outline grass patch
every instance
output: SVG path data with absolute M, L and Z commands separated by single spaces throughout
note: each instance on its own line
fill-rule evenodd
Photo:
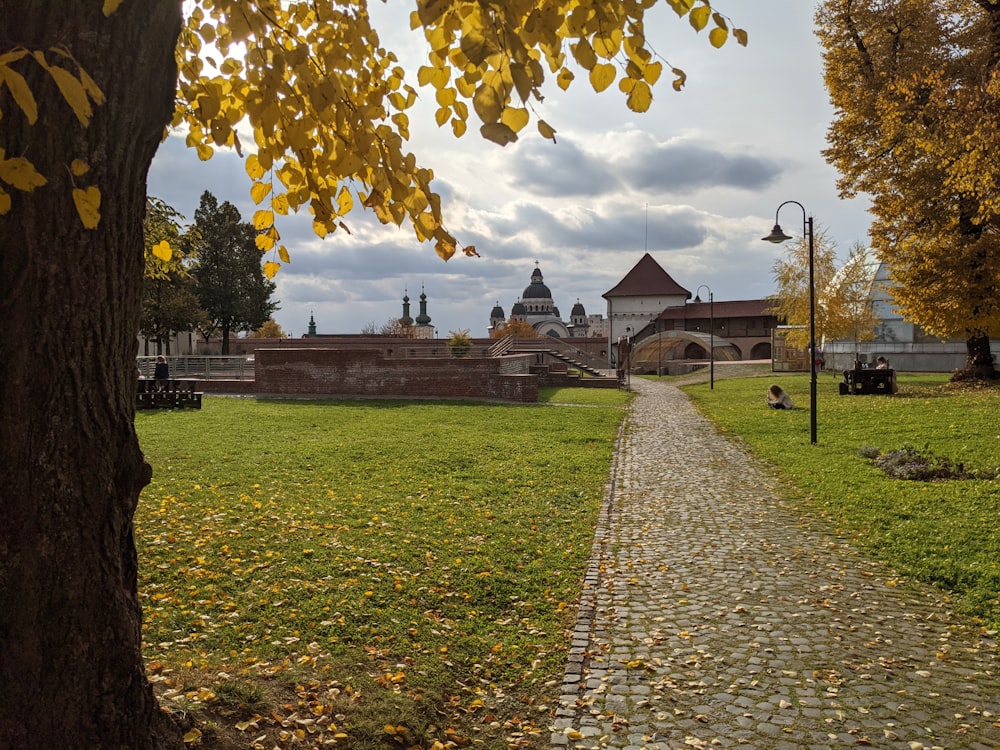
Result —
M 722 432 L 738 436 L 758 455 L 778 469 L 790 496 L 798 495 L 856 539 L 857 543 L 904 575 L 936 584 L 954 593 L 959 610 L 995 626 L 1000 625 L 1000 484 L 1000 434 L 995 417 L 1000 409 L 1000 390 L 994 387 L 958 387 L 947 382 L 947 375 L 899 374 L 897 396 L 838 396 L 837 379 L 826 374 L 819 377 L 817 393 L 817 446 L 809 443 L 809 375 L 781 376 L 781 386 L 791 394 L 797 408 L 791 411 L 770 410 L 765 407 L 765 391 L 771 379 L 755 378 L 717 381 L 712 391 L 706 383 L 684 387 L 700 410 L 715 422 Z M 898 453 L 909 449 L 981 478 L 937 481 L 917 481 L 890 477 L 871 460 L 874 455 Z
M 318 747 L 325 741 L 352 748 L 415 747 L 544 747 L 565 661 L 572 602 L 578 597 L 627 394 L 590 388 L 549 393 L 549 402 L 590 405 L 580 408 L 413 402 L 264 401 L 207 397 L 200 412 L 144 412 L 135 417 L 141 445 L 155 472 L 136 513 L 145 657 L 163 703 L 194 718 L 187 739 L 204 747 L 266 746 Z

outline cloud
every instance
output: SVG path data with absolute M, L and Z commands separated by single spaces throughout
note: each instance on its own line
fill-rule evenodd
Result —
M 653 191 L 664 194 L 687 195 L 695 191 L 722 188 L 731 188 L 749 191 L 762 190 L 774 184 L 784 171 L 775 160 L 746 153 L 731 153 L 707 144 L 701 144 L 685 140 L 676 140 L 657 144 L 640 152 L 633 152 L 619 162 L 626 183 L 633 189 L 639 191 Z

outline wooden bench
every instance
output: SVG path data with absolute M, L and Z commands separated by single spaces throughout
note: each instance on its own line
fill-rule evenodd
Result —
M 840 395 L 892 395 L 897 391 L 895 373 L 894 369 L 850 369 L 844 371 L 844 379 L 839 385 Z
M 201 409 L 203 393 L 195 391 L 196 380 L 168 380 L 164 381 L 148 380 L 137 380 L 136 410 L 156 409 L 190 408 Z

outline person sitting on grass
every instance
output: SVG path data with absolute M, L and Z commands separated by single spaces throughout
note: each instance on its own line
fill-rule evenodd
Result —
M 767 394 L 767 403 L 769 408 L 776 409 L 793 409 L 793 404 L 791 398 L 781 387 L 776 384 L 772 384 L 768 389 Z

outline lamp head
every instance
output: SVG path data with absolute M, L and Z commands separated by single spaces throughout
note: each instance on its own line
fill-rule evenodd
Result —
M 699 295 L 697 293 L 693 301 L 695 303 L 701 303 L 701 300 Z
M 768 241 L 777 244 L 793 238 L 784 233 L 779 224 L 776 223 L 770 234 L 762 238 L 763 241 Z

